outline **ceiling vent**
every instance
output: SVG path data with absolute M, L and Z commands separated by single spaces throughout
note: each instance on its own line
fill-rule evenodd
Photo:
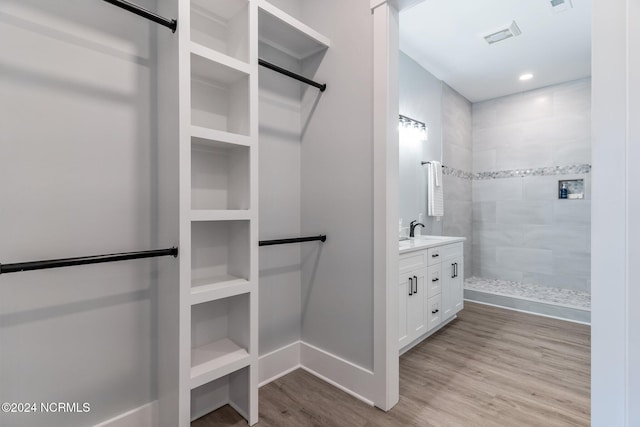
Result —
M 488 44 L 493 44 L 504 40 L 513 37 L 519 36 L 522 33 L 515 21 L 514 20 L 508 27 L 501 30 L 485 36 L 484 37 Z M 564 1 L 562 0 L 551 0 L 554 1 Z
M 563 12 L 573 7 L 571 1 L 572 0 L 550 0 L 550 3 L 554 12 L 558 13 Z

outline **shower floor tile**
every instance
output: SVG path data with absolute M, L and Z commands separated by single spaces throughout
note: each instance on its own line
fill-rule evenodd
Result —
M 517 298 L 583 310 L 590 310 L 590 293 L 575 290 L 549 287 L 535 284 L 528 284 L 503 280 L 487 279 L 476 277 L 466 278 L 464 284 L 464 288 L 470 290 Z

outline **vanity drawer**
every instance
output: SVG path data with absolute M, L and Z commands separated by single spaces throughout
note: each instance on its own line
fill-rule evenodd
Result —
M 442 273 L 442 264 L 436 264 L 428 267 L 426 279 L 427 298 L 431 298 L 441 293 Z
M 441 306 L 441 294 L 435 296 L 428 299 L 427 304 L 427 311 L 426 315 L 427 321 L 427 330 L 431 330 L 435 328 L 440 325 L 442 319 Z
M 423 250 L 424 251 L 416 251 L 401 255 L 399 259 L 399 267 L 400 273 L 406 272 L 417 269 L 422 268 L 427 266 L 427 251 Z
M 451 244 L 439 246 L 432 248 L 428 249 L 428 265 L 433 265 L 440 262 L 443 259 L 451 257 L 462 256 L 463 254 L 463 244 L 460 242 Z

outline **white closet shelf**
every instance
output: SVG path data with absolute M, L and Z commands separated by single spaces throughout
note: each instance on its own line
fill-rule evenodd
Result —
M 331 43 L 329 39 L 293 17 L 264 0 L 258 1 L 259 13 L 259 40 L 264 43 L 289 55 L 299 60 L 306 58 L 329 47 Z
M 252 219 L 252 215 L 251 211 L 247 210 L 201 210 L 195 209 L 191 211 L 191 222 L 221 221 L 249 220 Z
M 242 63 L 227 56 L 205 48 L 202 48 L 213 53 L 221 59 L 226 59 L 231 60 L 221 62 L 208 56 L 202 55 L 203 51 L 191 52 L 191 69 L 192 79 L 215 85 L 221 85 L 227 87 L 235 84 L 249 77 L 248 68 L 238 67 L 236 66 Z
M 191 136 L 200 140 L 199 143 L 212 145 L 218 147 L 220 142 L 237 145 L 246 146 L 251 146 L 252 142 L 252 138 L 248 136 L 214 129 L 193 125 L 191 127 Z
M 247 279 L 227 274 L 221 274 L 221 275 L 192 279 L 191 285 L 192 289 L 192 294 L 194 293 L 194 289 L 201 289 L 204 291 L 210 290 L 216 288 L 223 288 L 223 287 L 235 285 L 243 283 L 248 283 Z
M 246 349 L 242 348 L 229 339 L 225 338 L 191 350 L 191 372 L 190 383 L 191 389 L 193 389 L 222 377 L 250 365 L 251 359 L 249 354 Z
M 216 300 L 235 296 L 250 292 L 252 289 L 252 284 L 248 280 L 229 275 L 225 275 L 207 280 L 199 280 L 192 284 L 190 295 L 191 305 L 194 305 Z
M 197 138 L 192 138 L 191 153 L 192 162 L 191 205 L 190 219 L 197 221 L 244 220 L 253 219 L 246 211 L 250 208 L 249 182 L 250 156 L 249 147 L 213 141 L 208 141 Z
M 217 51 L 206 47 L 195 42 L 191 42 L 190 50 L 192 54 L 218 64 L 246 75 L 250 75 L 250 66 L 249 64 Z

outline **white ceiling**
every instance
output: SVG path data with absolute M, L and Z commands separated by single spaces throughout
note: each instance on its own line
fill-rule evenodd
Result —
M 591 50 L 591 0 L 572 0 L 573 8 L 561 13 L 555 13 L 548 0 L 426 0 L 400 13 L 400 48 L 405 53 L 472 102 L 476 102 L 590 76 Z M 523 33 L 490 46 L 482 37 L 508 26 L 514 19 Z M 525 72 L 534 73 L 533 79 L 523 82 L 518 77 Z

